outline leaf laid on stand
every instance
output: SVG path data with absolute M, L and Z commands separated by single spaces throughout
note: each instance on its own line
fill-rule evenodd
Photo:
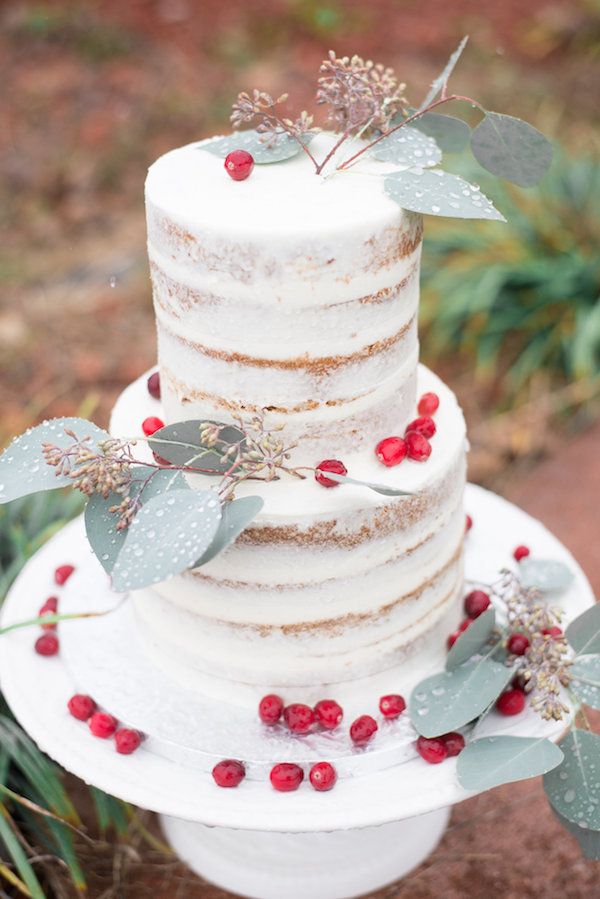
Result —
M 50 420 L 30 429 L 14 440 L 0 456 L 0 504 L 40 491 L 49 490 L 74 483 L 67 475 L 56 475 L 57 468 L 46 464 L 42 452 L 42 444 L 51 443 L 63 449 L 73 443 L 73 438 L 65 433 L 65 427 L 74 432 L 79 440 L 90 437 L 90 447 L 95 448 L 98 442 L 109 439 L 110 434 L 88 421 L 77 418 L 59 418 Z
M 224 426 L 220 423 L 203 420 L 189 420 L 168 425 L 155 432 L 148 440 L 151 449 L 160 457 L 173 464 L 208 470 L 212 473 L 223 473 L 229 469 L 233 459 L 223 460 L 223 449 L 219 450 L 202 445 L 200 438 L 201 425 L 217 424 L 221 427 L 220 439 L 231 445 L 245 441 L 245 433 L 234 425 Z
M 458 637 L 447 654 L 445 668 L 449 671 L 464 663 L 479 651 L 487 642 L 495 626 L 495 612 L 494 608 L 489 608 L 471 622 L 471 623 Z
M 404 209 L 425 214 L 470 219 L 481 219 L 505 221 L 504 217 L 495 208 L 489 199 L 474 185 L 470 184 L 458 176 L 438 169 L 418 171 L 408 171 L 389 174 L 384 181 L 384 187 L 387 194 Z
M 555 808 L 551 808 L 554 814 L 561 824 L 569 833 L 575 837 L 578 842 L 581 851 L 585 858 L 596 861 L 600 861 L 600 831 L 590 829 L 582 825 L 576 824 L 561 815 Z
M 178 574 L 190 567 L 206 550 L 214 538 L 221 518 L 221 507 L 217 496 L 213 491 L 176 490 L 153 497 L 143 506 L 128 529 L 126 539 L 119 553 L 112 571 L 112 586 L 117 591 L 124 591 L 148 586 Z
M 217 531 L 210 545 L 200 558 L 193 564 L 194 568 L 204 565 L 229 546 L 260 512 L 264 504 L 263 498 L 256 496 L 251 496 L 235 499 L 223 506 L 221 520 Z
M 572 679 L 570 686 L 571 692 L 583 703 L 595 709 L 600 709 L 600 655 L 583 655 L 575 660 L 569 669 Z
M 564 758 L 561 764 L 544 776 L 544 789 L 553 809 L 573 824 L 596 831 L 600 830 L 600 791 L 598 784 L 600 765 L 600 736 L 574 727 L 561 743 Z
M 471 134 L 471 129 L 465 121 L 456 117 L 432 112 L 426 113 L 413 122 L 412 126 L 435 140 L 441 151 L 450 153 L 459 152 L 469 145 Z
M 570 586 L 574 579 L 574 574 L 563 562 L 552 560 L 525 558 L 519 564 L 519 578 L 523 587 L 528 588 L 536 588 L 545 593 L 553 593 L 562 592 Z
M 438 77 L 434 79 L 426 96 L 419 109 L 424 109 L 440 94 L 444 86 L 447 82 L 459 59 L 468 41 L 468 36 L 464 36 L 457 48 L 450 56 L 444 68 Z
M 565 635 L 569 643 L 576 653 L 580 655 L 600 653 L 600 603 L 586 610 L 569 624 L 566 630 Z
M 245 150 L 252 155 L 256 164 L 267 164 L 282 161 L 293 157 L 303 151 L 299 142 L 288 135 L 280 135 L 275 145 L 271 148 L 256 129 L 238 132 L 206 142 L 199 144 L 197 149 L 206 151 L 223 158 L 234 150 L 241 149 Z M 313 138 L 314 133 L 307 133 L 302 136 L 302 141 L 306 147 Z
M 546 738 L 532 738 L 500 735 L 479 738 L 468 743 L 457 759 L 457 774 L 460 784 L 466 789 L 484 791 L 502 784 L 531 778 L 546 773 L 560 764 L 563 758 L 563 753 L 556 745 Z
M 529 187 L 538 184 L 552 161 L 553 149 L 551 144 L 536 128 L 517 118 L 493 112 L 487 112 L 485 116 L 472 132 L 471 145 L 473 155 L 482 166 L 495 175 L 506 179 L 522 187 Z
M 366 487 L 381 495 L 388 496 L 409 496 L 414 494 L 407 491 L 381 484 L 356 479 L 343 475 L 327 471 L 325 476 L 329 479 L 337 481 L 341 484 L 349 484 L 359 486 Z
M 442 153 L 435 140 L 418 129 L 407 125 L 393 132 L 387 137 L 375 144 L 371 153 L 373 157 L 382 161 L 391 162 L 395 164 L 409 167 L 418 166 L 426 168 L 438 164 L 442 158 Z

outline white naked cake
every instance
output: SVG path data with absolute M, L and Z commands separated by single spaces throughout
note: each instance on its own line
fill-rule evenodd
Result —
M 307 469 L 306 477 L 242 483 L 235 495 L 258 494 L 265 500 L 261 513 L 227 550 L 205 565 L 134 594 L 138 622 L 157 662 L 177 677 L 204 690 L 251 704 L 270 688 L 307 702 L 323 695 L 323 685 L 335 685 L 336 695 L 388 686 L 405 689 L 443 658 L 446 637 L 457 623 L 462 592 L 462 552 L 464 532 L 465 424 L 453 393 L 418 361 L 417 321 L 422 223 L 420 215 L 404 211 L 385 194 L 373 171 L 386 163 L 374 163 L 329 177 L 317 174 L 304 153 L 279 165 L 257 166 L 249 179 L 239 184 L 224 175 L 222 161 L 200 142 L 166 153 L 150 169 L 146 185 L 149 257 L 157 322 L 163 417 L 167 423 L 192 419 L 226 421 L 263 412 L 270 427 L 280 426 L 295 467 Z M 374 455 L 379 440 L 400 433 L 417 414 L 418 397 L 434 391 L 440 400 L 430 458 L 387 468 Z M 113 414 L 112 433 L 130 436 L 145 416 L 161 412 L 140 381 L 123 394 Z M 341 459 L 351 477 L 403 489 L 412 495 L 387 497 L 351 483 L 325 489 L 314 477 L 314 467 L 328 459 Z M 324 154 L 335 138 L 323 133 L 313 140 L 314 150 Z

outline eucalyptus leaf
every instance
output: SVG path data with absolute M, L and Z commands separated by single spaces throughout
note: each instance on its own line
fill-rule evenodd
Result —
M 569 668 L 569 672 L 573 678 L 570 684 L 570 690 L 581 702 L 595 709 L 600 709 L 600 655 L 585 655 L 577 658 Z
M 207 151 L 224 159 L 232 150 L 242 149 L 252 154 L 255 164 L 266 164 L 278 162 L 291 158 L 303 151 L 300 142 L 286 134 L 280 135 L 274 146 L 270 147 L 265 139 L 265 135 L 261 134 L 255 130 L 248 130 L 233 133 L 233 134 L 200 143 L 198 149 Z M 302 135 L 302 141 L 306 147 L 314 136 L 314 132 L 309 132 Z
M 455 669 L 436 674 L 419 683 L 411 695 L 409 705 L 411 720 L 418 733 L 426 737 L 434 737 L 448 732 L 457 730 L 478 717 L 495 701 L 515 673 L 510 667 L 495 662 L 487 657 Z
M 485 645 L 495 627 L 495 612 L 494 608 L 489 608 L 471 622 L 455 641 L 448 653 L 446 659 L 446 670 L 450 671 L 467 661 Z
M 116 513 L 112 513 L 108 510 L 122 501 L 122 496 L 112 492 L 106 499 L 101 494 L 94 494 L 89 500 L 86 506 L 84 516 L 87 538 L 94 553 L 106 571 L 110 574 L 127 537 L 127 529 L 117 530 L 116 525 L 120 516 Z M 149 466 L 133 466 L 132 471 L 133 483 L 130 496 L 137 497 L 141 491 L 140 502 L 144 504 L 154 497 L 171 490 L 180 490 L 189 489 L 185 478 L 180 471 L 158 470 Z M 145 484 L 148 475 L 152 475 L 151 479 Z
M 214 491 L 174 490 L 153 497 L 143 506 L 128 529 L 126 539 L 119 553 L 112 571 L 112 586 L 117 592 L 145 587 L 171 577 L 191 567 L 210 545 L 217 531 L 221 517 L 221 506 Z
M 371 152 L 372 156 L 380 160 L 404 166 L 420 166 L 425 168 L 436 165 L 441 161 L 442 153 L 435 140 L 418 129 L 407 125 L 391 133 L 376 143 Z
M 566 818 L 553 808 L 552 810 L 554 814 L 563 827 L 577 840 L 582 853 L 585 858 L 596 861 L 600 861 L 600 831 L 596 830 L 592 830 L 581 825 L 574 823 Z
M 434 79 L 426 96 L 419 109 L 424 109 L 438 97 L 453 71 L 468 41 L 468 36 L 464 36 L 457 48 L 450 56 L 444 68 L 438 77 Z
M 334 480 L 342 484 L 348 484 L 366 487 L 383 496 L 409 496 L 414 495 L 410 492 L 385 485 L 367 481 L 352 478 L 348 476 L 327 471 L 325 474 L 328 479 Z
M 65 427 L 73 431 L 79 440 L 90 437 L 90 447 L 95 448 L 99 442 L 109 439 L 109 434 L 87 420 L 71 417 L 48 420 L 37 426 L 29 429 L 22 435 L 14 439 L 0 456 L 0 504 L 40 491 L 50 490 L 73 483 L 72 479 L 66 475 L 56 475 L 57 468 L 46 464 L 42 451 L 42 443 L 51 443 L 63 449 L 73 443 L 73 438 L 65 433 Z
M 264 500 L 256 495 L 235 499 L 223 507 L 221 520 L 217 531 L 211 544 L 203 554 L 194 564 L 194 568 L 204 565 L 229 546 L 260 512 L 264 504 Z
M 471 130 L 468 124 L 463 120 L 453 116 L 430 112 L 421 116 L 412 123 L 413 127 L 434 139 L 441 151 L 451 153 L 460 152 L 468 146 L 471 135 Z
M 585 611 L 571 622 L 565 631 L 565 635 L 569 643 L 578 655 L 600 653 L 600 604 L 596 604 Z
M 517 118 L 493 112 L 487 112 L 485 116 L 472 132 L 471 143 L 472 151 L 479 164 L 495 175 L 506 179 L 523 187 L 529 187 L 538 183 L 548 168 L 552 160 L 553 150 L 551 143 L 536 128 Z
M 544 789 L 553 809 L 566 819 L 574 824 L 596 831 L 600 830 L 600 735 L 573 727 L 561 744 L 564 758 L 561 764 L 544 776 Z
M 550 771 L 560 764 L 563 758 L 563 753 L 556 745 L 546 738 L 533 738 L 501 735 L 484 737 L 469 742 L 457 758 L 457 776 L 460 783 L 465 789 L 483 791 L 503 784 L 535 777 Z
M 555 593 L 564 591 L 570 586 L 574 579 L 574 574 L 563 562 L 553 560 L 525 558 L 519 564 L 519 578 L 523 587 L 528 588 L 536 588 L 545 593 Z
M 395 172 L 385 177 L 384 186 L 386 193 L 404 209 L 425 214 L 471 219 L 483 219 L 505 221 L 503 217 L 476 185 L 472 185 L 458 176 L 439 169 L 413 171 Z
M 244 432 L 232 424 L 225 426 L 221 423 L 202 420 L 189 420 L 168 425 L 155 432 L 147 441 L 156 455 L 172 464 L 206 470 L 208 474 L 222 474 L 231 467 L 233 459 L 222 460 L 223 449 L 209 448 L 200 444 L 200 427 L 209 424 L 217 424 L 221 426 L 220 439 L 231 445 L 245 440 Z

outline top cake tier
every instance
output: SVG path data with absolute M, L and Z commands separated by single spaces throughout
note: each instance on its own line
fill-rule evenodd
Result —
M 168 422 L 194 418 L 229 420 L 232 413 L 247 415 L 265 409 L 269 427 L 285 424 L 285 443 L 298 443 L 293 461 L 312 465 L 390 433 L 397 433 L 414 413 L 418 354 L 417 319 L 422 228 L 420 217 L 402 210 L 383 192 L 382 179 L 373 175 L 387 169 L 385 164 L 371 161 L 344 173 L 318 177 L 304 152 L 284 163 L 256 166 L 247 181 L 235 182 L 226 175 L 222 159 L 206 150 L 204 141 L 166 153 L 150 168 L 146 184 L 148 244 L 158 331 L 158 351 L 164 408 Z M 318 157 L 325 154 L 334 136 L 322 133 L 311 144 Z

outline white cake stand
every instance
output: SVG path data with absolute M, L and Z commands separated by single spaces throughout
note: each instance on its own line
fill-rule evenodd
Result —
M 77 569 L 60 593 L 60 613 L 118 608 L 110 616 L 60 623 L 61 653 L 46 659 L 31 651 L 38 632 L 29 628 L 14 631 L 1 638 L 0 673 L 1 687 L 16 717 L 45 753 L 85 781 L 124 800 L 159 813 L 166 836 L 178 855 L 203 877 L 227 889 L 255 899 L 350 899 L 404 876 L 434 849 L 445 830 L 451 805 L 471 795 L 458 785 L 454 758 L 436 766 L 427 765 L 414 751 L 414 736 L 405 717 L 389 728 L 384 724 L 368 751 L 349 750 L 346 734 L 300 739 L 265 731 L 247 711 L 188 692 L 152 665 L 139 641 L 130 605 L 109 590 L 105 575 L 87 545 L 80 519 L 58 533 L 26 566 L 4 603 L 3 626 L 33 617 L 44 599 L 56 590 L 51 577 L 57 564 L 72 563 Z M 566 548 L 538 522 L 498 496 L 469 485 L 465 506 L 476 522 L 467 539 L 466 575 L 469 580 L 490 583 L 509 562 L 515 544 L 526 543 L 537 557 L 563 560 L 575 574 L 573 586 L 559 598 L 569 620 L 595 602 L 587 579 Z M 92 738 L 86 726 L 69 716 L 65 702 L 75 692 L 87 692 L 123 722 L 149 735 L 136 755 L 118 756 L 111 742 Z M 334 761 L 340 777 L 333 791 L 319 795 L 305 782 L 295 794 L 278 794 L 269 785 L 267 773 L 274 761 L 310 762 L 321 758 Z M 493 713 L 484 721 L 481 733 L 509 733 L 558 739 L 566 724 L 544 722 L 530 711 L 510 720 Z M 247 761 L 248 777 L 237 790 L 218 789 L 208 773 L 217 759 L 236 756 Z

